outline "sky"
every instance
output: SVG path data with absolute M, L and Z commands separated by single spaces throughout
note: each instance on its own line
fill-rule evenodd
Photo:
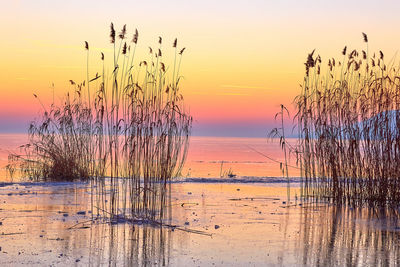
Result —
M 292 116 L 295 112 L 293 108 L 293 99 L 299 92 L 305 69 L 304 64 L 307 54 L 314 49 L 324 58 L 337 57 L 345 45 L 351 48 L 364 48 L 361 32 L 368 33 L 370 51 L 384 50 L 386 57 L 393 58 L 400 48 L 399 17 L 400 1 L 326 1 L 286 0 L 280 1 L 258 0 L 216 0 L 120 1 L 98 0 L 94 1 L 0 0 L 0 11 L 0 132 L 25 132 L 30 121 L 37 117 L 42 107 L 32 95 L 37 94 L 44 103 L 50 103 L 53 95 L 58 99 L 70 88 L 69 80 L 84 80 L 86 73 L 86 53 L 83 46 L 84 41 L 88 41 L 91 48 L 90 65 L 99 64 L 99 51 L 110 51 L 109 36 L 109 26 L 112 21 L 118 29 L 127 24 L 128 33 L 132 34 L 136 27 L 139 32 L 138 56 L 146 54 L 148 46 L 157 43 L 158 36 L 162 36 L 166 45 L 178 37 L 178 45 L 186 48 L 182 64 L 182 76 L 181 89 L 194 120 L 193 135 L 208 136 L 232 136 L 265 137 L 270 130 L 278 125 L 274 120 L 274 115 L 280 110 L 280 104 L 287 106 Z

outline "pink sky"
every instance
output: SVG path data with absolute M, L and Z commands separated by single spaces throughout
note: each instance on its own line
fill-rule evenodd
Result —
M 187 47 L 182 65 L 183 80 L 181 84 L 183 94 L 194 118 L 194 135 L 263 136 L 275 126 L 273 118 L 281 103 L 291 108 L 293 99 L 298 92 L 304 71 L 303 63 L 308 52 L 316 47 L 322 58 L 337 57 L 345 44 L 355 49 L 363 46 L 361 32 L 367 32 L 370 40 L 370 51 L 383 50 L 389 58 L 393 57 L 400 46 L 400 37 L 397 33 L 400 19 L 396 12 L 400 4 L 395 1 L 363 1 L 362 5 L 355 2 L 337 1 L 237 1 L 185 1 L 181 0 L 161 1 L 41 1 L 3 1 L 0 5 L 2 12 L 0 33 L 2 37 L 0 44 L 0 132 L 22 132 L 41 109 L 33 94 L 39 95 L 43 102 L 50 103 L 53 94 L 52 83 L 57 100 L 69 89 L 68 80 L 85 80 L 85 53 L 82 42 L 88 41 L 92 48 L 91 65 L 95 68 L 99 63 L 95 53 L 111 49 L 108 40 L 108 28 L 111 21 L 119 28 L 126 23 L 130 34 L 137 27 L 140 33 L 138 55 L 144 57 L 148 46 L 155 43 L 160 34 L 168 44 L 178 37 L 180 45 Z

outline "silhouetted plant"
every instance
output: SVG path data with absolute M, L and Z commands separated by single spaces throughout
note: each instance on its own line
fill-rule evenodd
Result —
M 109 218 L 144 218 L 157 221 L 163 217 L 163 209 L 166 199 L 168 181 L 179 174 L 186 158 L 192 121 L 192 117 L 186 112 L 182 95 L 179 88 L 181 59 L 183 55 L 184 48 L 178 52 L 176 39 L 172 45 L 175 51 L 174 70 L 171 76 L 163 60 L 161 48 L 163 38 L 159 37 L 157 54 L 150 48 L 149 60 L 144 60 L 136 63 L 134 58 L 139 35 L 136 29 L 130 44 L 126 41 L 127 31 L 125 24 L 117 36 L 112 23 L 110 29 L 111 45 L 113 45 L 111 73 L 107 75 L 105 62 L 108 57 L 102 52 L 99 58 L 102 63 L 102 74 L 90 77 L 90 69 L 87 65 L 87 79 L 79 84 L 69 80 L 76 93 L 71 96 L 67 94 L 63 103 L 58 106 L 52 105 L 47 109 L 42 105 L 44 110 L 42 118 L 32 123 L 29 130 L 29 143 L 21 148 L 25 151 L 20 155 L 10 155 L 10 164 L 18 167 L 26 177 L 36 180 L 66 180 L 87 179 L 91 181 L 93 208 Z M 89 60 L 89 45 L 86 41 L 84 46 Z
M 377 55 L 369 56 L 368 51 L 360 51 L 354 50 L 347 54 L 347 46 L 342 50 L 343 57 L 340 61 L 333 58 L 327 61 L 327 69 L 321 70 L 321 59 L 320 55 L 314 56 L 314 51 L 308 55 L 306 63 L 306 73 L 301 93 L 295 100 L 297 111 L 297 118 L 299 133 L 299 145 L 297 152 L 301 155 L 302 189 L 302 195 L 308 197 L 327 198 L 337 203 L 348 202 L 355 204 L 368 203 L 372 205 L 398 205 L 400 201 L 400 99 L 399 95 L 400 85 L 400 79 L 398 71 L 392 62 L 386 63 L 382 51 Z M 368 36 L 363 32 L 363 40 L 368 45 Z

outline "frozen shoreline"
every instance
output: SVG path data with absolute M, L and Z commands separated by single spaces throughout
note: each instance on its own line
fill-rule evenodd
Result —
M 229 178 L 192 177 L 188 178 L 180 177 L 171 180 L 170 183 L 211 183 L 216 184 L 220 183 L 245 184 L 275 184 L 284 186 L 288 183 L 288 179 L 283 177 L 265 177 L 243 176 L 239 176 L 241 177 Z M 90 181 L 78 181 L 72 182 L 54 181 L 44 182 L 24 181 L 22 178 L 21 181 L 9 182 L 4 181 L 0 181 L 0 188 L 11 185 L 32 186 L 54 186 L 88 184 Z M 289 177 L 290 183 L 291 185 L 298 186 L 300 182 L 301 178 L 299 177 Z M 104 178 L 109 180 L 109 177 Z M 124 179 L 123 177 L 119 179 Z
M 18 183 L 0 187 L 0 248 L 0 266 L 33 265 L 89 266 L 108 265 L 203 266 L 274 266 L 279 265 L 302 266 L 371 265 L 385 262 L 394 263 L 400 256 L 398 242 L 400 231 L 396 221 L 380 213 L 373 213 L 365 209 L 359 210 L 343 209 L 324 203 L 316 204 L 286 203 L 286 187 L 284 183 L 269 184 L 265 183 L 206 183 L 196 182 L 171 184 L 171 198 L 172 224 L 191 230 L 206 233 L 206 235 L 146 225 L 90 223 L 90 196 L 87 183 Z M 347 240 L 353 240 L 353 246 L 348 245 Z M 293 196 L 297 189 L 293 188 Z

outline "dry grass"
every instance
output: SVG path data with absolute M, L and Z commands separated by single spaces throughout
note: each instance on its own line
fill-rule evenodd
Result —
M 23 171 L 24 176 L 36 180 L 66 180 L 87 179 L 91 181 L 93 207 L 97 209 L 97 213 L 111 218 L 130 217 L 157 220 L 162 218 L 168 190 L 167 185 L 170 179 L 179 174 L 186 157 L 192 121 L 192 117 L 187 113 L 179 86 L 181 61 L 184 49 L 178 50 L 176 40 L 171 45 L 174 52 L 173 72 L 169 71 L 163 60 L 162 51 L 162 37 L 158 39 L 157 50 L 150 49 L 149 59 L 136 62 L 135 53 L 139 35 L 136 29 L 131 40 L 127 42 L 127 30 L 125 25 L 118 35 L 111 23 L 110 35 L 113 52 L 109 57 L 102 52 L 98 59 L 103 63 L 102 74 L 90 75 L 89 64 L 87 70 L 87 80 L 79 84 L 69 80 L 75 91 L 73 96 L 66 95 L 64 102 L 57 106 L 53 105 L 44 111 L 43 118 L 31 124 L 29 132 L 30 142 L 23 147 L 24 151 L 23 155 L 10 155 L 10 164 Z M 87 59 L 90 54 L 90 46 L 86 41 L 84 47 L 87 51 Z M 107 60 L 111 65 L 106 64 Z
M 59 106 L 51 106 L 43 112 L 43 116 L 39 120 L 32 122 L 29 128 L 29 143 L 21 146 L 22 154 L 13 154 L 9 155 L 10 166 L 15 165 L 22 173 L 23 177 L 27 177 L 35 181 L 43 180 L 48 181 L 86 179 L 94 177 L 96 167 L 94 154 L 90 153 L 92 145 L 92 137 L 90 128 L 91 114 L 91 110 L 82 104 L 82 100 L 79 91 L 75 97 L 66 96 L 63 104 Z
M 320 55 L 315 56 L 314 51 L 308 55 L 306 66 L 306 73 L 301 93 L 296 99 L 298 129 L 299 129 L 299 146 L 296 152 L 300 157 L 302 177 L 302 195 L 306 197 L 327 198 L 337 203 L 350 202 L 354 204 L 387 205 L 397 206 L 400 202 L 400 98 L 399 94 L 400 84 L 399 72 L 393 61 L 387 63 L 381 50 L 378 54 L 369 55 L 367 34 L 363 34 L 363 39 L 366 45 L 366 49 L 361 51 L 354 50 L 347 54 L 347 46 L 343 50 L 341 60 L 328 59 L 326 68 L 321 68 L 322 62 Z

